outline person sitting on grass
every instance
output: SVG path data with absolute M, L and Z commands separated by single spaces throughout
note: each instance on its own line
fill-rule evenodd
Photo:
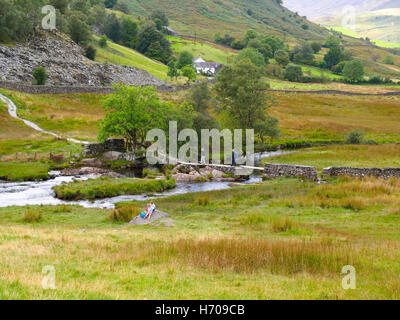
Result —
M 153 201 L 151 201 L 147 206 L 146 210 L 146 214 L 145 218 L 151 218 L 152 214 L 156 211 L 156 207 Z

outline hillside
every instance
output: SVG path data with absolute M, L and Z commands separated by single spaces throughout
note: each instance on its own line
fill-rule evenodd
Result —
M 15 82 L 31 83 L 33 78 L 32 73 L 36 67 L 41 66 L 45 67 L 48 77 L 46 83 L 50 85 L 79 85 L 83 86 L 92 85 L 108 85 L 121 82 L 132 85 L 161 85 L 163 82 L 142 69 L 129 66 L 98 63 L 92 61 L 85 57 L 83 48 L 72 41 L 63 34 L 59 33 L 37 32 L 35 36 L 28 42 L 21 42 L 12 46 L 0 45 L 0 79 Z
M 132 0 L 122 0 L 129 8 L 133 16 L 148 16 L 156 8 L 166 12 L 172 28 L 182 33 L 190 34 L 212 39 L 216 32 L 228 33 L 238 37 L 243 35 L 244 32 L 249 29 L 254 29 L 258 31 L 285 37 L 287 39 L 319 39 L 327 35 L 326 30 L 310 22 L 278 4 L 276 0 L 205 0 L 201 1 L 189 0 L 150 0 L 146 1 Z

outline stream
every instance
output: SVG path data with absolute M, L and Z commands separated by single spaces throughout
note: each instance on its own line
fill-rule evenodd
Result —
M 52 188 L 63 183 L 69 183 L 75 179 L 80 180 L 86 180 L 94 177 L 89 175 L 76 177 L 72 176 L 63 176 L 58 172 L 48 172 L 53 178 L 49 180 L 36 182 L 32 181 L 24 182 L 0 182 L 0 207 L 35 205 L 58 205 L 63 204 L 78 205 L 88 208 L 114 208 L 117 202 L 125 201 L 153 199 L 188 193 L 193 193 L 206 191 L 221 190 L 230 188 L 230 182 L 177 183 L 176 188 L 160 193 L 156 193 L 149 196 L 144 194 L 140 195 L 127 195 L 109 198 L 93 201 L 84 200 L 80 201 L 66 201 L 55 198 L 55 194 Z M 0 99 L 7 105 L 10 116 L 14 118 L 22 121 L 28 126 L 37 131 L 51 135 L 58 138 L 62 138 L 58 134 L 44 130 L 34 123 L 20 118 L 17 114 L 17 107 L 11 100 L 0 93 Z M 255 163 L 260 163 L 262 158 L 272 157 L 284 154 L 290 153 L 290 151 L 278 151 L 274 152 L 267 152 L 255 154 Z M 244 183 L 248 184 L 256 183 L 262 181 L 261 176 L 252 175 L 249 180 Z M 86 144 L 89 142 L 77 140 L 69 137 L 67 140 L 74 143 Z

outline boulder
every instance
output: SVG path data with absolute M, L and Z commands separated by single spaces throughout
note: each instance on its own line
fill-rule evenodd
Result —
M 108 151 L 102 155 L 102 158 L 107 161 L 115 161 L 120 159 L 122 155 L 122 153 L 115 151 Z
M 103 167 L 106 165 L 103 162 L 96 158 L 91 158 L 87 159 L 83 159 L 81 162 L 83 166 L 88 167 L 96 167 L 101 168 L 99 167 Z

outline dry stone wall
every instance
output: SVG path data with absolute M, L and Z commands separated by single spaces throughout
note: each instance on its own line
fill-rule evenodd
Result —
M 264 173 L 268 178 L 291 177 L 299 177 L 307 179 L 313 181 L 317 181 L 318 179 L 317 171 L 315 167 L 305 166 L 294 165 L 282 164 L 272 164 L 266 163 L 264 167 Z
M 348 176 L 359 177 L 361 178 L 369 176 L 387 179 L 393 177 L 400 178 L 400 168 L 363 168 L 341 167 L 331 167 L 323 170 L 322 177 L 325 178 L 329 177 Z

